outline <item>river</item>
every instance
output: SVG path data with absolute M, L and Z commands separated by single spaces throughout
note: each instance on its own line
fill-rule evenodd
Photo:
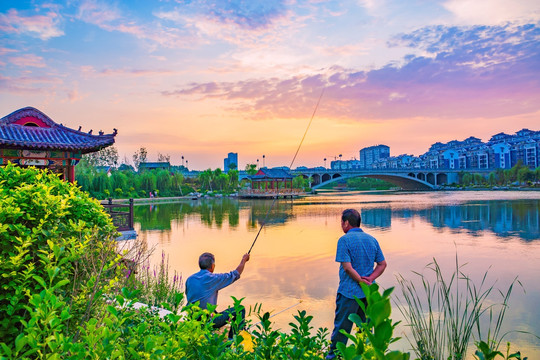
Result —
M 341 236 L 340 215 L 345 208 L 356 208 L 362 213 L 362 228 L 378 239 L 389 266 L 377 282 L 384 288 L 395 286 L 396 299 L 400 294 L 396 276 L 415 279 L 413 271 L 427 273 L 425 266 L 435 258 L 449 278 L 455 266 L 456 255 L 465 272 L 479 285 L 483 275 L 488 270 L 487 283 L 504 292 L 516 277 L 522 285 L 514 287 L 505 319 L 504 331 L 525 331 L 540 335 L 540 192 L 512 191 L 455 191 L 451 192 L 381 193 L 365 193 L 353 192 L 325 193 L 294 200 L 280 200 L 276 202 L 260 235 L 241 279 L 219 293 L 219 311 L 232 303 L 231 296 L 243 299 L 246 306 L 262 303 L 264 310 L 276 312 L 302 301 L 299 305 L 273 318 L 276 327 L 288 331 L 288 325 L 296 311 L 304 309 L 314 317 L 312 324 L 315 328 L 327 327 L 331 332 L 339 264 L 334 262 L 337 239 Z M 154 264 L 160 261 L 162 252 L 168 255 L 170 268 L 186 278 L 198 270 L 197 257 L 204 252 L 213 252 L 216 258 L 216 272 L 225 272 L 236 268 L 242 256 L 250 247 L 272 201 L 222 198 L 139 206 L 135 208 L 135 226 L 141 240 L 155 250 L 152 260 Z M 504 339 L 512 342 L 514 350 L 519 350 L 530 359 L 540 359 L 540 340 L 526 334 L 512 332 Z M 406 336 L 408 328 L 399 324 L 395 336 Z M 407 340 L 401 340 L 395 346 L 406 351 L 410 349 Z M 393 320 L 404 320 L 395 306 L 392 315 Z

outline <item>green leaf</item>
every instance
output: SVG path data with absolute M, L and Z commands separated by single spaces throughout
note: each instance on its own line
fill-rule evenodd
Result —
M 12 355 L 12 351 L 5 343 L 1 343 L 0 346 L 1 346 L 4 353 L 5 354 L 9 357 L 13 356 Z
M 37 282 L 45 289 L 47 288 L 47 286 L 43 278 L 37 275 L 35 275 L 34 274 L 33 279 Z
M 28 340 L 25 334 L 24 333 L 20 333 L 15 340 L 15 342 L 16 352 L 19 353 L 24 346 L 28 343 Z

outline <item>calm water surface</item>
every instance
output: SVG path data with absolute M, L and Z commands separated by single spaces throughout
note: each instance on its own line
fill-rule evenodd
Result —
M 312 325 L 332 329 L 332 325 L 339 264 L 334 262 L 337 239 L 341 236 L 340 215 L 345 208 L 355 208 L 361 211 L 364 230 L 377 238 L 388 262 L 388 268 L 378 281 L 383 288 L 397 286 L 396 275 L 400 274 L 407 278 L 414 278 L 412 271 L 422 272 L 427 264 L 435 257 L 447 274 L 452 272 L 457 254 L 465 272 L 479 283 L 485 271 L 489 269 L 488 282 L 505 291 L 516 275 L 523 286 L 514 289 L 506 317 L 506 330 L 524 330 L 540 335 L 540 192 L 512 192 L 481 191 L 473 192 L 381 193 L 327 193 L 300 199 L 276 202 L 254 248 L 242 278 L 236 283 L 220 292 L 218 311 L 232 304 L 231 296 L 242 298 L 247 306 L 262 302 L 264 310 L 277 312 L 302 300 L 300 305 L 273 318 L 276 327 L 289 331 L 288 324 L 297 310 L 306 309 L 314 318 Z M 163 252 L 169 256 L 170 267 L 185 278 L 198 270 L 197 257 L 206 250 L 216 255 L 216 272 L 225 272 L 236 268 L 242 256 L 249 248 L 272 202 L 231 199 L 214 199 L 154 205 L 137 206 L 135 210 L 136 226 L 140 239 L 156 249 L 152 261 L 158 263 Z M 506 338 L 531 359 L 540 359 L 540 341 L 530 336 L 513 333 Z M 403 350 L 409 350 L 409 344 L 404 339 L 395 345 Z M 399 325 L 397 336 L 407 335 L 407 327 Z M 401 320 L 401 313 L 394 307 L 393 320 Z

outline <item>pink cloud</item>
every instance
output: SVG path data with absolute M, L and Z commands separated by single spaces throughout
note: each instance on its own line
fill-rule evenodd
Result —
M 106 68 L 101 70 L 97 70 L 91 66 L 81 66 L 81 72 L 88 76 L 113 76 L 136 77 L 152 76 L 169 75 L 177 74 L 180 72 L 164 69 L 159 69 L 155 70 L 151 69 L 137 69 L 115 68 Z
M 31 36 L 37 37 L 43 40 L 47 40 L 54 37 L 58 37 L 64 35 L 64 33 L 59 27 L 61 20 L 61 16 L 56 12 L 50 11 L 43 15 L 23 16 L 15 9 L 10 9 L 6 14 L 0 14 L 0 31 L 8 33 L 23 34 L 27 34 Z
M 411 34 L 404 35 L 398 40 L 434 53 L 433 57 L 407 57 L 403 66 L 389 65 L 372 71 L 357 71 L 335 67 L 317 75 L 297 76 L 287 79 L 273 78 L 234 82 L 215 82 L 190 84 L 179 90 L 161 92 L 166 96 L 190 96 L 200 100 L 217 98 L 230 101 L 231 109 L 246 117 L 257 119 L 277 117 L 293 118 L 312 109 L 323 87 L 327 89 L 319 110 L 319 115 L 346 121 L 385 121 L 391 119 L 411 117 L 438 118 L 455 118 L 500 117 L 525 114 L 538 111 L 540 102 L 540 86 L 537 61 L 540 51 L 537 39 L 537 25 L 521 26 L 508 25 L 497 27 L 449 28 L 443 27 L 422 29 Z
M 44 76 L 28 77 L 23 76 L 21 77 L 11 77 L 0 75 L 0 91 L 5 93 L 25 95 L 27 94 L 44 93 L 49 93 L 52 87 L 56 87 L 56 85 L 63 84 L 61 80 L 57 78 Z
M 10 62 L 17 66 L 22 67 L 34 67 L 43 68 L 47 65 L 44 62 L 42 57 L 34 55 L 35 54 L 26 54 L 26 55 L 15 57 L 11 57 L 9 58 Z

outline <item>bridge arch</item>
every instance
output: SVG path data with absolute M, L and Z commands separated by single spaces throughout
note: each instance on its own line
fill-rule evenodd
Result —
M 433 185 L 437 184 L 436 183 L 435 175 L 432 173 L 428 173 L 426 176 L 426 181 L 431 184 Z
M 331 178 L 332 177 L 328 174 L 326 173 L 322 175 L 322 182 L 325 182 L 330 180 Z
M 408 174 L 399 174 L 377 173 L 370 172 L 365 174 L 344 174 L 336 173 L 331 176 L 325 173 L 323 176 L 323 182 L 316 184 L 311 188 L 316 189 L 339 180 L 360 177 L 364 177 L 380 179 L 389 182 L 406 190 L 428 190 L 433 189 L 435 184 L 432 184 L 423 180 L 408 176 Z M 324 179 L 328 179 L 325 182 Z M 324 176 L 328 175 L 328 177 Z
M 436 175 L 436 184 L 447 184 L 448 182 L 448 175 L 445 173 L 440 173 Z
M 417 179 L 422 180 L 420 181 L 425 181 L 426 179 L 426 177 L 424 173 L 418 173 L 417 175 Z

